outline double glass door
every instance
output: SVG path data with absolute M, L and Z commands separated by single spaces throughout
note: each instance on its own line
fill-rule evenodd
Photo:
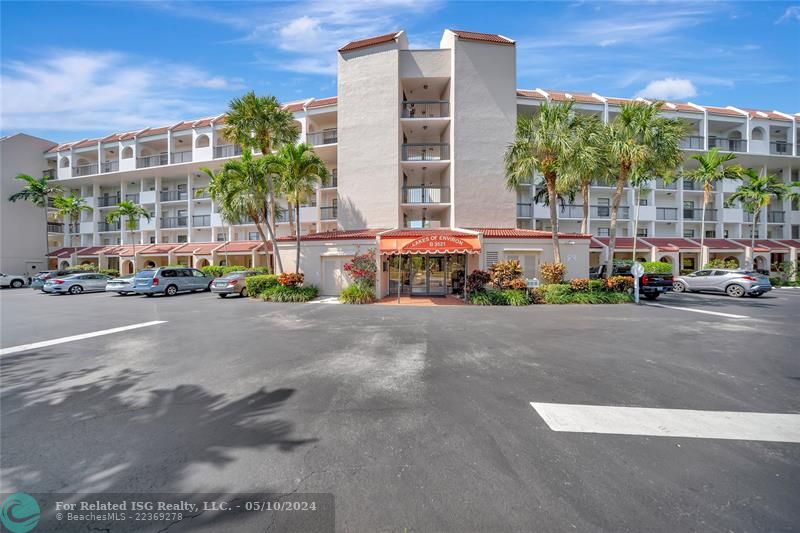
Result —
M 411 257 L 410 265 L 411 269 L 410 276 L 410 287 L 412 295 L 439 295 L 444 296 L 446 292 L 445 261 L 444 256 L 430 256 L 416 255 Z
M 411 255 L 393 256 L 389 261 L 389 290 L 391 295 L 401 294 L 423 296 L 444 296 L 449 293 L 458 294 L 463 293 L 466 258 L 462 255 Z

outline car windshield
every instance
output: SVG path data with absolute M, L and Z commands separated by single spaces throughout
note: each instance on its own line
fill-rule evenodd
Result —
M 135 274 L 136 279 L 137 278 L 153 278 L 155 274 L 156 270 L 143 270 Z

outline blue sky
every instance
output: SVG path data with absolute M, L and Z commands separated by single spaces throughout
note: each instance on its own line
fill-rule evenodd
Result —
M 775 109 L 789 113 L 800 112 L 800 3 L 782 2 L 467 2 L 450 3 L 433 0 L 383 0 L 367 2 L 160 2 L 91 3 L 0 2 L 1 87 L 0 130 L 3 134 L 24 131 L 60 142 L 221 113 L 231 98 L 253 88 L 259 94 L 273 94 L 283 101 L 335 95 L 335 50 L 348 40 L 404 29 L 413 47 L 437 47 L 444 27 L 498 33 L 517 40 L 518 87 L 595 92 L 610 96 L 650 96 L 706 104 Z

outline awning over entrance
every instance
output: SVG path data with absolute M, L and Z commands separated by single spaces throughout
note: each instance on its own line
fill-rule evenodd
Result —
M 384 233 L 379 236 L 380 254 L 439 254 L 460 253 L 479 254 L 481 249 L 480 240 L 477 234 L 447 229 L 433 230 L 395 230 Z

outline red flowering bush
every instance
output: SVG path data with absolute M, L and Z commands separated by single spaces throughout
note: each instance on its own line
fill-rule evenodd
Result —
M 374 250 L 370 250 L 365 254 L 357 255 L 348 263 L 344 264 L 344 269 L 347 274 L 353 283 L 362 287 L 374 288 L 376 279 L 377 265 L 375 259 Z
M 279 285 L 290 287 L 298 287 L 303 285 L 304 281 L 304 274 L 300 273 L 283 273 L 278 276 L 277 281 Z

